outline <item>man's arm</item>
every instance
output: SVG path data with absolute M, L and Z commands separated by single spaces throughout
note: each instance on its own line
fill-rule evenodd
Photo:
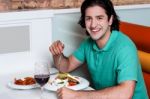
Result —
M 102 90 L 94 91 L 80 91 L 76 92 L 76 97 L 81 97 L 77 99 L 132 99 L 132 98 L 134 91 L 135 85 L 135 81 L 126 81 L 116 86 L 107 88 Z

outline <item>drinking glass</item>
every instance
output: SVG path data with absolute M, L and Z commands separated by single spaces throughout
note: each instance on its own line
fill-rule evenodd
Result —
M 40 86 L 41 90 L 41 94 L 40 99 L 44 98 L 43 97 L 43 87 L 48 81 L 50 77 L 50 68 L 48 67 L 48 63 L 44 61 L 37 61 L 39 62 L 35 62 L 35 64 L 34 77 L 36 81 Z

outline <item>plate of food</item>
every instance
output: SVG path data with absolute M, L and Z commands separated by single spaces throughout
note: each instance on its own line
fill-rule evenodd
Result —
M 84 78 L 77 76 L 70 75 L 69 73 L 58 73 L 58 74 L 51 76 L 49 82 L 43 87 L 46 89 L 52 91 L 58 91 L 56 90 L 62 87 L 66 87 L 73 90 L 79 90 L 87 88 L 89 85 L 89 81 Z
M 33 77 L 25 77 L 21 78 L 17 78 L 19 79 L 15 78 L 14 79 L 14 80 L 9 82 L 8 85 L 10 88 L 15 89 L 30 89 L 38 87 L 38 85 Z

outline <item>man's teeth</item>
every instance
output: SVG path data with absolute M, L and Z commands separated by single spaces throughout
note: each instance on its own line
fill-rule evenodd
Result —
M 100 30 L 98 29 L 94 30 L 91 31 L 96 32 Z

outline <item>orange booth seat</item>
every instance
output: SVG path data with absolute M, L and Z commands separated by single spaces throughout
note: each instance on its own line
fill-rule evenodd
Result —
M 141 25 L 133 24 L 134 23 L 123 22 L 123 20 L 120 24 L 120 31 L 121 31 L 130 37 L 136 45 L 138 49 L 138 53 L 139 57 L 142 67 L 143 74 L 144 78 L 148 93 L 150 99 L 150 27 Z

